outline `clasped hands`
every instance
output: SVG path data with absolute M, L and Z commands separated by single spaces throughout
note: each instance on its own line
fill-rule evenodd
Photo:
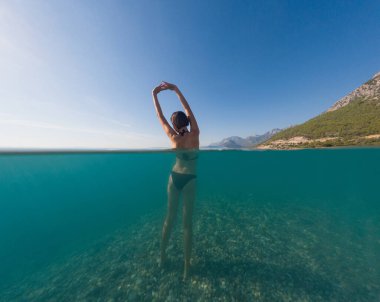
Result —
M 165 90 L 170 89 L 168 90 L 173 90 L 177 89 L 177 86 L 173 84 L 166 82 L 162 81 L 159 85 L 154 88 L 152 92 L 153 94 L 157 94 L 162 91 Z

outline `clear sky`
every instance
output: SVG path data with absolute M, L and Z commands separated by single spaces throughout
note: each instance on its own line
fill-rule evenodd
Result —
M 246 136 L 263 133 L 273 128 L 281 128 L 300 123 L 324 111 L 336 101 L 380 71 L 380 1 L 250 1 L 195 0 L 183 1 L 70 1 L 69 0 L 0 1 L 0 147 L 80 147 L 131 148 L 170 147 L 169 141 L 157 120 L 151 97 L 151 89 L 163 80 L 177 84 L 191 105 L 201 130 L 201 146 L 233 135 Z M 174 111 L 181 110 L 180 103 L 172 92 L 166 91 L 158 95 L 167 118 Z

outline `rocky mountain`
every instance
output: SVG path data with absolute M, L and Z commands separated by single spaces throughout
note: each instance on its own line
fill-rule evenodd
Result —
M 280 131 L 282 130 L 280 129 L 272 129 L 272 130 L 265 133 L 261 135 L 257 135 L 246 137 L 248 138 L 244 138 L 237 136 L 233 136 L 226 138 L 225 138 L 219 142 L 210 144 L 207 148 L 220 148 L 233 149 L 250 148 L 255 146 L 267 140 Z
M 338 101 L 326 111 L 302 124 L 287 128 L 273 136 L 262 144 L 257 147 L 261 149 L 282 149 L 312 147 L 348 146 L 357 145 L 380 145 L 380 71 L 368 81 Z
M 356 99 L 360 98 L 364 100 L 368 100 L 373 99 L 379 100 L 380 98 L 380 72 L 377 72 L 372 78 L 372 79 L 353 91 L 351 93 L 339 100 L 331 107 L 327 110 L 329 112 L 334 111 L 343 107 L 347 105 Z

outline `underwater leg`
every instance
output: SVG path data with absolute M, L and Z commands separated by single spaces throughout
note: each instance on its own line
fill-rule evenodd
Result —
M 192 224 L 193 208 L 195 200 L 196 190 L 196 179 L 193 179 L 184 187 L 183 192 L 183 225 L 184 231 L 183 229 L 184 235 L 184 274 L 183 276 L 185 280 L 189 276 L 190 264 L 192 245 Z
M 168 197 L 168 205 L 167 214 L 165 220 L 163 224 L 162 232 L 161 245 L 161 250 L 160 265 L 163 266 L 165 265 L 167 255 L 166 254 L 166 250 L 171 232 L 173 227 L 177 212 L 179 199 L 179 193 L 180 193 L 174 185 L 170 175 L 167 189 Z

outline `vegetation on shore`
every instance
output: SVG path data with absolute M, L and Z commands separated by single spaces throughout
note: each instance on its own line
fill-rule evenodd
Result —
M 296 137 L 304 137 L 310 140 L 309 142 L 287 145 L 283 144 L 276 147 L 280 149 L 285 149 L 289 147 L 296 148 L 332 147 L 337 146 L 362 145 L 380 145 L 380 137 L 369 137 L 367 136 L 380 134 L 380 101 L 375 98 L 370 99 L 358 98 L 338 110 L 323 113 L 302 124 L 288 128 L 272 136 L 264 145 L 269 145 L 273 142 L 279 140 L 287 140 Z M 335 138 L 324 141 L 314 141 L 321 138 Z

